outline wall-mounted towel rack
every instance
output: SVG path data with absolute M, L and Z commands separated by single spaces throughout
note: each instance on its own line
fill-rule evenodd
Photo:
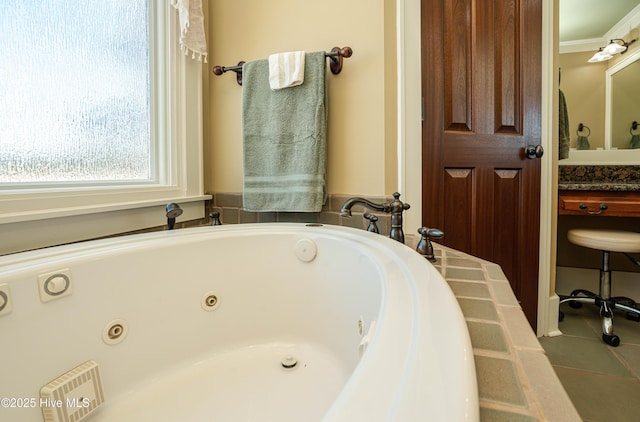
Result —
M 340 47 L 335 47 L 328 53 L 325 52 L 325 57 L 330 58 L 330 70 L 335 76 L 341 72 L 343 64 L 343 58 L 348 58 L 352 56 L 353 50 L 349 47 L 338 48 Z M 241 61 L 237 64 L 239 65 L 226 67 L 222 66 L 214 66 L 212 70 L 214 74 L 219 76 L 228 71 L 235 71 L 238 84 L 242 86 L 242 68 L 245 61 Z

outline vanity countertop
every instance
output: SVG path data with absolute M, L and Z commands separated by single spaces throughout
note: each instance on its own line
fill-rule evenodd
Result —
M 640 191 L 640 166 L 626 165 L 570 165 L 564 166 L 559 166 L 558 185 L 558 190 L 610 191 L 629 192 Z
M 633 183 L 595 182 L 566 182 L 558 184 L 558 190 L 568 190 L 591 191 L 601 191 L 624 192 L 633 192 L 640 191 L 640 182 L 637 181 Z
M 437 261 L 434 265 L 447 281 L 459 302 L 469 329 L 476 366 L 480 405 L 481 421 L 507 420 L 530 421 L 578 421 L 582 420 L 559 380 L 535 334 L 528 322 L 500 266 L 443 246 L 434 244 Z M 419 236 L 409 235 L 406 246 L 415 247 Z

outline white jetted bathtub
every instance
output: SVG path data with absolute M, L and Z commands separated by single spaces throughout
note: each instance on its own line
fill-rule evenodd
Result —
M 408 247 L 380 235 L 337 226 L 293 224 L 245 224 L 185 229 L 102 240 L 0 257 L 0 421 L 8 421 L 155 421 L 476 421 L 479 413 L 474 363 L 468 332 L 460 308 L 448 285 L 430 263 Z

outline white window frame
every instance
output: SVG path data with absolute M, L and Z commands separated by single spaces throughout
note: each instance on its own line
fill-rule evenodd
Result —
M 203 201 L 211 197 L 203 194 L 202 101 L 202 63 L 183 54 L 179 47 L 179 25 L 177 14 L 167 1 L 150 1 L 150 35 L 158 31 L 160 36 L 151 36 L 150 50 L 162 66 L 155 66 L 164 85 L 154 93 L 158 101 L 152 104 L 153 121 L 157 122 L 152 129 L 162 139 L 168 139 L 158 145 L 158 160 L 167 170 L 158 172 L 159 180 L 155 183 L 80 186 L 72 184 L 46 188 L 22 188 L 0 189 L 0 254 L 59 244 L 166 224 L 164 205 L 169 202 L 178 202 L 185 211 L 181 219 L 186 220 L 204 217 Z

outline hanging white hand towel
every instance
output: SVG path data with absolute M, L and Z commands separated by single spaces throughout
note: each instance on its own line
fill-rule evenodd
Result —
M 269 83 L 272 90 L 277 90 L 290 87 L 294 87 L 303 84 L 304 80 L 305 64 L 305 51 L 290 52 L 273 54 L 269 56 Z

